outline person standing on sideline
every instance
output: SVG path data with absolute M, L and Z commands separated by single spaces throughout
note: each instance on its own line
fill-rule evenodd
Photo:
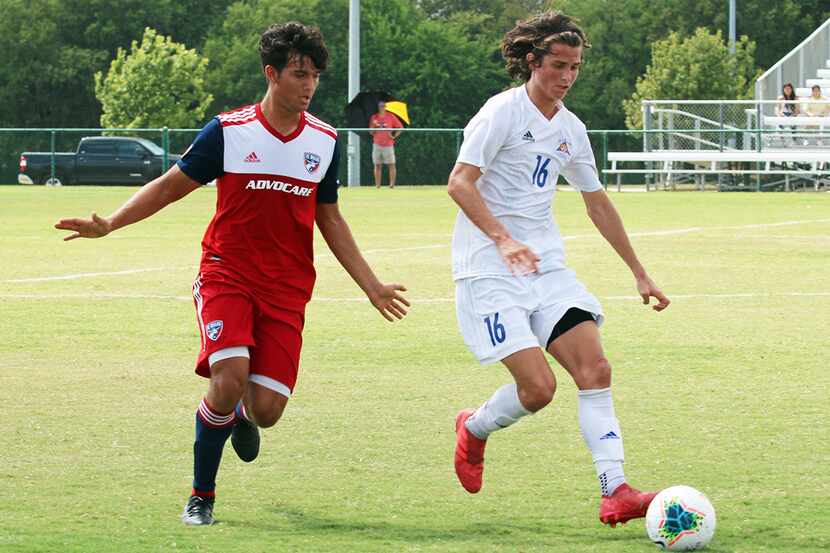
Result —
M 577 77 L 588 40 L 572 18 L 557 12 L 548 12 L 521 22 L 504 36 L 502 47 L 509 74 L 525 83 L 491 97 L 467 125 L 457 161 L 448 179 L 448 193 L 459 206 L 452 243 L 457 315 L 465 342 L 482 365 L 502 361 L 515 381 L 500 388 L 477 410 L 463 409 L 456 417 L 455 471 L 464 489 L 474 494 L 482 488 L 484 451 L 491 433 L 505 428 L 551 403 L 557 382 L 544 354 L 545 350 L 571 375 L 578 388 L 579 420 L 583 437 L 592 454 L 601 490 L 599 519 L 612 526 L 644 515 L 655 494 L 640 492 L 626 484 L 623 468 L 623 437 L 611 397 L 611 367 L 604 354 L 598 329 L 604 318 L 601 306 L 565 265 L 563 242 L 550 210 L 560 173 L 581 193 L 591 221 L 631 270 L 643 304 L 656 297 L 655 311 L 662 311 L 670 304 L 635 255 L 619 215 L 598 180 L 595 162 L 584 124 L 561 103 Z
M 374 166 L 375 187 L 380 189 L 382 180 L 382 168 L 384 164 L 388 167 L 389 179 L 389 187 L 394 189 L 396 182 L 396 161 L 394 144 L 401 131 L 386 130 L 372 131 L 373 145 L 372 158 Z M 378 105 L 378 112 L 370 116 L 369 127 L 375 129 L 399 129 L 403 126 L 396 116 L 386 111 L 386 105 L 382 100 Z
M 179 162 L 163 175 L 147 184 L 114 213 L 105 219 L 93 213 L 90 219 L 63 219 L 54 227 L 74 232 L 64 240 L 99 237 L 146 218 L 212 180 L 217 180 L 217 209 L 203 237 L 200 270 L 193 287 L 201 345 L 195 372 L 210 379 L 207 394 L 196 409 L 193 488 L 181 518 L 186 525 L 206 525 L 214 523 L 215 482 L 225 443 L 229 437 L 239 457 L 248 463 L 258 457 L 260 441 L 258 427 L 272 427 L 281 417 L 296 383 L 306 304 L 310 299 L 316 275 L 313 263 L 313 228 L 315 223 L 337 259 L 387 321 L 403 318 L 409 303 L 400 293 L 405 286 L 380 282 L 366 262 L 338 208 L 337 179 L 339 152 L 334 128 L 307 112 L 329 55 L 319 30 L 294 22 L 269 27 L 260 38 L 260 56 L 268 90 L 261 102 L 215 116 L 201 131 Z

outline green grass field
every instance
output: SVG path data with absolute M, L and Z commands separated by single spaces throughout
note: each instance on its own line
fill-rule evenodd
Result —
M 390 325 L 374 311 L 320 241 L 317 248 L 319 279 L 308 313 L 300 380 L 282 422 L 264 433 L 263 454 L 251 465 L 242 464 L 228 446 L 219 476 L 216 527 L 185 528 L 178 518 L 190 488 L 194 412 L 207 383 L 191 371 L 199 341 L 190 291 L 198 259 L 200 237 L 213 212 L 215 190 L 200 190 L 151 219 L 101 240 L 64 243 L 52 224 L 61 217 L 111 212 L 135 190 L 127 188 L 48 188 L 0 186 L 0 406 L 0 552 L 180 551 L 253 552 L 609 552 L 654 551 L 639 520 L 612 531 L 597 522 L 598 484 L 577 424 L 575 387 L 560 368 L 558 393 L 550 407 L 490 440 L 484 490 L 471 497 L 457 484 L 452 467 L 454 413 L 479 404 L 510 377 L 500 366 L 479 367 L 465 348 L 455 323 L 449 244 L 455 210 L 442 188 L 342 190 L 340 203 L 370 263 L 384 280 L 406 283 L 414 307 L 406 320 Z M 674 303 L 661 315 L 639 304 L 629 272 L 589 223 L 578 194 L 562 190 L 555 207 L 573 269 L 605 306 L 604 345 L 614 370 L 615 403 L 626 437 L 626 475 L 633 485 L 647 489 L 687 483 L 706 492 L 719 513 L 713 552 L 803 552 L 828 550 L 830 501 L 828 428 L 830 303 L 830 194 L 613 193 L 641 259 Z

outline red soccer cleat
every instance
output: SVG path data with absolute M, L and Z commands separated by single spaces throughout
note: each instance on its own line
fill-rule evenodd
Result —
M 456 417 L 455 426 L 457 438 L 455 453 L 455 472 L 464 489 L 470 493 L 476 493 L 482 488 L 484 452 L 486 441 L 480 439 L 467 430 L 464 422 L 475 412 L 471 408 L 459 412 Z
M 604 524 L 608 524 L 614 528 L 617 524 L 623 524 L 632 519 L 644 517 L 650 503 L 657 494 L 656 492 L 641 492 L 624 483 L 617 488 L 611 496 L 603 496 L 601 502 L 599 513 L 600 521 Z

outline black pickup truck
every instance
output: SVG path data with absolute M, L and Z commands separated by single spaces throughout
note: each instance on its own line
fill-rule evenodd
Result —
M 144 184 L 157 177 L 163 172 L 163 149 L 149 140 L 133 137 L 86 137 L 81 139 L 75 153 L 54 153 L 54 176 L 52 172 L 52 154 L 48 152 L 23 152 L 20 157 L 18 184 L 42 184 L 58 186 L 72 184 Z M 168 154 L 168 167 L 180 159 L 180 155 Z

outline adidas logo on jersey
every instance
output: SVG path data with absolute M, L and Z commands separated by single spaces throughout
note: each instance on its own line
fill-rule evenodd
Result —
M 249 155 L 245 157 L 243 161 L 246 162 L 259 162 L 261 161 L 258 157 L 256 153 L 252 151 Z
M 244 189 L 249 190 L 271 190 L 289 193 L 299 196 L 307 197 L 313 192 L 313 188 L 299 186 L 280 181 L 262 180 L 250 180 Z
M 528 130 L 523 134 L 522 139 L 529 142 L 535 142 L 535 140 L 530 130 Z

